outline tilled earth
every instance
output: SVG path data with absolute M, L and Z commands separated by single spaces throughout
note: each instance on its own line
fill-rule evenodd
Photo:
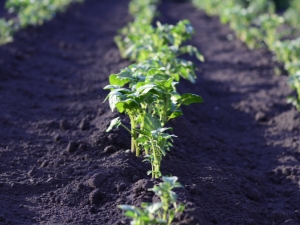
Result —
M 128 0 L 87 0 L 84 4 L 73 4 L 66 13 L 60 14 L 53 20 L 38 28 L 29 28 L 18 33 L 13 43 L 0 47 L 0 224 L 129 224 L 129 220 L 122 216 L 122 211 L 115 207 L 120 204 L 138 205 L 142 202 L 149 202 L 156 199 L 146 190 L 161 181 L 151 179 L 145 173 L 151 166 L 126 151 L 130 146 L 130 136 L 122 129 L 108 133 L 104 132 L 111 119 L 119 115 L 110 111 L 107 103 L 102 103 L 107 94 L 102 88 L 108 84 L 108 76 L 129 65 L 129 61 L 121 59 L 113 40 L 115 33 L 132 19 L 128 14 Z M 201 64 L 192 58 L 199 67 L 197 84 L 182 81 L 178 88 L 180 93 L 188 92 L 200 94 L 206 103 L 185 107 L 183 116 L 170 123 L 178 137 L 175 141 L 174 147 L 163 160 L 162 173 L 176 175 L 185 188 L 176 190 L 180 201 L 186 203 L 186 212 L 178 217 L 174 224 L 225 225 L 300 225 L 300 113 L 286 103 L 286 96 L 292 93 L 287 84 L 287 77 L 274 75 L 275 64 L 270 53 L 265 50 L 248 50 L 244 44 L 233 38 L 233 32 L 226 26 L 220 24 L 218 18 L 208 16 L 203 12 L 197 10 L 189 3 L 163 2 L 159 8 L 160 16 L 158 20 L 169 23 L 175 23 L 181 19 L 189 19 L 197 32 L 191 42 L 204 54 L 206 61 Z

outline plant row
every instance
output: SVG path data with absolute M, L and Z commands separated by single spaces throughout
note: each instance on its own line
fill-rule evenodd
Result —
M 255 0 L 251 1 L 241 0 L 192 0 L 195 6 L 205 10 L 210 15 L 219 15 L 222 23 L 229 23 L 230 27 L 235 31 L 238 38 L 246 43 L 249 48 L 267 47 L 276 57 L 277 61 L 283 63 L 285 69 L 289 75 L 289 83 L 292 88 L 296 90 L 296 96 L 292 96 L 288 97 L 288 102 L 293 104 L 300 111 L 300 38 L 294 38 L 300 30 L 299 29 L 300 19 L 299 15 L 300 11 L 300 0 L 291 0 L 289 8 L 281 15 L 276 14 L 275 5 L 272 1 L 266 0 Z
M 7 0 L 5 6 L 5 7 L 14 19 L 8 19 L 0 18 L 0 44 L 4 44 L 13 41 L 13 34 L 22 28 L 24 28 L 31 25 L 34 26 L 43 24 L 43 22 L 52 19 L 56 13 L 64 11 L 70 3 L 75 2 L 81 2 L 84 0 L 23 0 Z
M 195 31 L 188 20 L 179 21 L 176 25 L 162 24 L 158 21 L 154 27 L 151 23 L 156 15 L 156 6 L 159 0 L 131 0 L 129 10 L 135 20 L 119 31 L 119 35 L 114 38 L 122 57 L 130 60 L 134 63 L 123 69 L 118 73 L 109 75 L 109 85 L 103 88 L 111 91 L 105 99 L 109 101 L 110 108 L 128 116 L 130 123 L 129 127 L 118 117 L 113 119 L 108 127 L 107 132 L 114 128 L 122 127 L 131 134 L 131 150 L 137 156 L 143 156 L 145 161 L 151 163 L 151 170 L 147 172 L 154 178 L 162 177 L 161 164 L 163 157 L 171 150 L 173 138 L 177 137 L 169 132 L 173 129 L 167 126 L 169 121 L 182 115 L 181 106 L 204 102 L 200 96 L 189 93 L 179 94 L 175 88 L 181 79 L 186 79 L 195 84 L 196 68 L 192 62 L 178 57 L 184 54 L 194 55 L 203 62 L 203 57 L 194 46 L 182 44 L 191 37 Z M 122 205 L 118 207 L 126 211 L 125 215 L 133 219 L 131 224 L 139 225 L 170 224 L 174 218 L 176 213 L 184 211 L 184 205 L 176 203 L 176 193 L 171 189 L 182 186 L 177 182 L 177 177 L 163 177 L 163 182 L 149 190 L 154 192 L 162 201 L 155 203 L 143 203 L 141 208 L 128 205 Z
M 135 152 L 136 156 L 144 155 L 151 164 L 153 169 L 148 173 L 151 173 L 153 178 L 157 178 L 161 176 L 160 165 L 163 157 L 172 145 L 172 139 L 176 136 L 168 133 L 172 128 L 166 126 L 167 122 L 182 115 L 181 106 L 202 102 L 202 98 L 197 95 L 189 93 L 181 94 L 177 93 L 176 86 L 182 77 L 194 83 L 196 77 L 194 64 L 190 61 L 177 57 L 183 54 L 195 54 L 199 60 L 203 60 L 203 57 L 194 46 L 188 45 L 183 45 L 184 41 L 190 38 L 194 31 L 189 21 L 185 20 L 179 22 L 175 25 L 157 23 L 156 27 L 152 26 L 151 23 L 155 15 L 155 4 L 158 0 L 149 0 L 145 1 L 135 0 L 130 3 L 130 12 L 136 19 L 120 31 L 120 35 L 116 36 L 115 40 L 122 56 L 136 62 L 126 68 L 122 69 L 119 74 L 111 74 L 109 78 L 110 84 L 103 89 L 111 90 L 107 97 L 110 107 L 113 112 L 116 108 L 120 113 L 126 114 L 129 118 L 130 122 L 130 128 L 121 122 L 120 117 L 113 119 L 107 131 L 110 131 L 112 128 L 121 126 L 129 132 L 132 138 L 131 143 L 131 151 Z

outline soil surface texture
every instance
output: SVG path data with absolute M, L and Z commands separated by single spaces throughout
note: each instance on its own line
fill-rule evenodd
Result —
M 0 47 L 0 224 L 112 224 L 116 225 L 129 224 L 128 220 L 116 206 L 122 204 L 138 205 L 142 202 L 149 202 L 157 200 L 147 189 L 160 182 L 145 175 L 151 166 L 126 151 L 130 146 L 130 136 L 123 128 L 109 133 L 104 132 L 111 120 L 120 114 L 110 111 L 107 101 L 102 103 L 108 92 L 102 89 L 108 82 L 108 76 L 127 66 L 131 62 L 120 58 L 118 50 L 113 40 L 115 33 L 132 19 L 128 13 L 128 0 L 86 0 L 84 4 L 73 4 L 66 12 L 40 27 L 23 30 L 17 33 L 14 42 Z M 183 80 L 177 88 L 180 93 L 190 92 L 201 95 L 206 103 L 183 107 L 184 115 L 169 123 L 177 136 L 172 149 L 162 161 L 162 174 L 178 176 L 184 188 L 176 190 L 179 200 L 187 205 L 185 213 L 178 215 L 174 224 L 181 225 L 295 225 L 300 224 L 300 113 L 286 103 L 286 97 L 292 92 L 287 83 L 287 77 L 274 75 L 275 64 L 271 54 L 265 50 L 250 50 L 242 43 L 234 38 L 233 32 L 225 25 L 221 25 L 217 17 L 208 17 L 204 12 L 197 10 L 189 3 L 163 2 L 159 8 L 161 22 L 174 24 L 182 19 L 189 19 L 196 30 L 194 37 L 190 42 L 204 54 L 206 60 L 203 64 L 191 57 L 199 69 L 197 83 L 193 84 Z

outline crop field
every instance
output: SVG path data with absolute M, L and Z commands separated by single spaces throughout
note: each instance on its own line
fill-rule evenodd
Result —
M 106 0 L 2 0 L 0 6 L 0 224 L 30 225 L 34 224 L 163 225 L 300 225 L 300 0 Z

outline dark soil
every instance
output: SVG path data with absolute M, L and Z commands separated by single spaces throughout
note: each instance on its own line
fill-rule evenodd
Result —
M 119 114 L 110 111 L 107 103 L 101 104 L 108 93 L 102 89 L 108 82 L 108 76 L 130 63 L 121 59 L 113 40 L 117 30 L 125 25 L 131 19 L 127 12 L 127 0 L 88 0 L 83 4 L 75 4 L 64 14 L 60 14 L 53 20 L 38 28 L 29 28 L 18 33 L 13 43 L 0 47 L 0 224 L 130 224 L 116 207 L 120 204 L 131 204 L 138 205 L 143 202 L 155 200 L 147 189 L 160 181 L 151 179 L 145 173 L 151 167 L 126 151 L 130 146 L 130 136 L 122 129 L 109 133 L 104 132 L 110 121 Z M 274 76 L 275 64 L 270 53 L 264 50 L 249 51 L 240 41 L 227 39 L 233 34 L 228 27 L 220 24 L 218 18 L 212 18 L 197 10 L 189 3 L 175 3 L 165 2 L 159 8 L 162 22 L 175 23 L 181 19 L 190 19 L 197 33 L 191 43 L 197 46 L 206 58 L 206 63 L 197 63 L 199 70 L 196 85 L 183 80 L 178 88 L 180 93 L 189 92 L 199 94 L 204 98 L 205 103 L 184 108 L 184 115 L 169 124 L 177 136 L 173 149 L 163 161 L 162 172 L 178 176 L 185 188 L 176 190 L 180 201 L 186 203 L 188 210 L 173 224 L 230 225 L 263 225 L 300 224 L 300 139 L 300 113 L 286 103 L 286 96 L 292 93 L 284 76 Z

